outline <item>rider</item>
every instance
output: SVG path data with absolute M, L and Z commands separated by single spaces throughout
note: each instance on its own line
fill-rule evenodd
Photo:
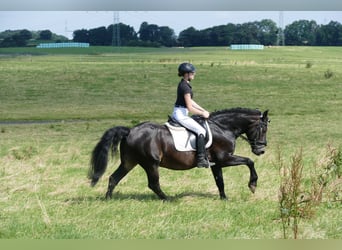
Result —
M 192 87 L 189 83 L 195 78 L 195 67 L 189 63 L 185 62 L 180 64 L 178 68 L 178 76 L 182 77 L 177 89 L 177 97 L 174 108 L 173 112 L 172 117 L 177 121 L 183 126 L 193 132 L 197 135 L 197 167 L 210 167 L 210 163 L 206 157 L 205 144 L 205 137 L 206 131 L 202 126 L 189 116 L 189 111 L 193 114 L 201 115 L 205 118 L 209 118 L 210 113 L 199 105 L 192 99 L 193 97 Z

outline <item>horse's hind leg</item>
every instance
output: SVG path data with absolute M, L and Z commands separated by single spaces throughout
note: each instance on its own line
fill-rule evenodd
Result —
M 154 164 L 152 165 L 147 167 L 143 166 L 148 178 L 148 187 L 162 200 L 167 200 L 167 197 L 165 193 L 161 190 L 159 181 L 159 177 L 158 164 Z
M 119 166 L 110 177 L 109 179 L 108 188 L 106 195 L 106 199 L 108 199 L 112 198 L 112 194 L 114 189 L 119 182 L 120 182 L 122 178 L 126 176 L 127 174 L 133 167 L 128 169 L 125 168 L 123 163 L 122 162 Z

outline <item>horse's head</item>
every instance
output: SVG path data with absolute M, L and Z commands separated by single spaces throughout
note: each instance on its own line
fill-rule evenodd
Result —
M 265 148 L 267 145 L 266 135 L 267 131 L 267 126 L 269 122 L 268 115 L 268 109 L 263 114 L 259 110 L 242 108 L 235 108 L 226 110 L 216 111 L 210 114 L 209 120 L 215 124 L 221 129 L 228 130 L 232 131 L 237 138 L 239 136 L 247 141 L 250 145 L 253 153 L 257 155 L 265 154 Z M 247 136 L 241 135 L 243 134 Z
M 268 115 L 268 110 L 267 110 L 254 122 L 253 122 L 246 133 L 247 137 L 247 141 L 248 141 L 252 149 L 252 152 L 257 155 L 260 155 L 265 153 L 265 148 L 267 145 L 266 135 L 267 131 L 267 126 L 269 122 Z

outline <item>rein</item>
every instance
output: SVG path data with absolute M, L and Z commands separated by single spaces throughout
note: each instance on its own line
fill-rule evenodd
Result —
M 239 137 L 240 137 L 244 140 L 246 141 L 252 146 L 264 145 L 264 143 L 258 142 L 257 139 L 257 137 L 258 139 L 261 131 L 262 123 L 262 121 L 260 120 L 258 125 L 257 128 L 256 138 L 252 140 L 251 140 L 246 136 L 241 134 Z
M 244 135 L 241 134 L 239 137 L 240 137 L 244 140 L 248 142 L 250 144 L 251 144 L 250 140 Z

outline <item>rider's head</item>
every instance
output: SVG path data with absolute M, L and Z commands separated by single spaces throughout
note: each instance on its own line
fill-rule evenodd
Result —
M 195 67 L 190 63 L 185 62 L 181 64 L 180 64 L 178 68 L 178 76 L 180 76 L 184 77 L 185 74 L 191 73 L 195 73 L 196 71 Z

